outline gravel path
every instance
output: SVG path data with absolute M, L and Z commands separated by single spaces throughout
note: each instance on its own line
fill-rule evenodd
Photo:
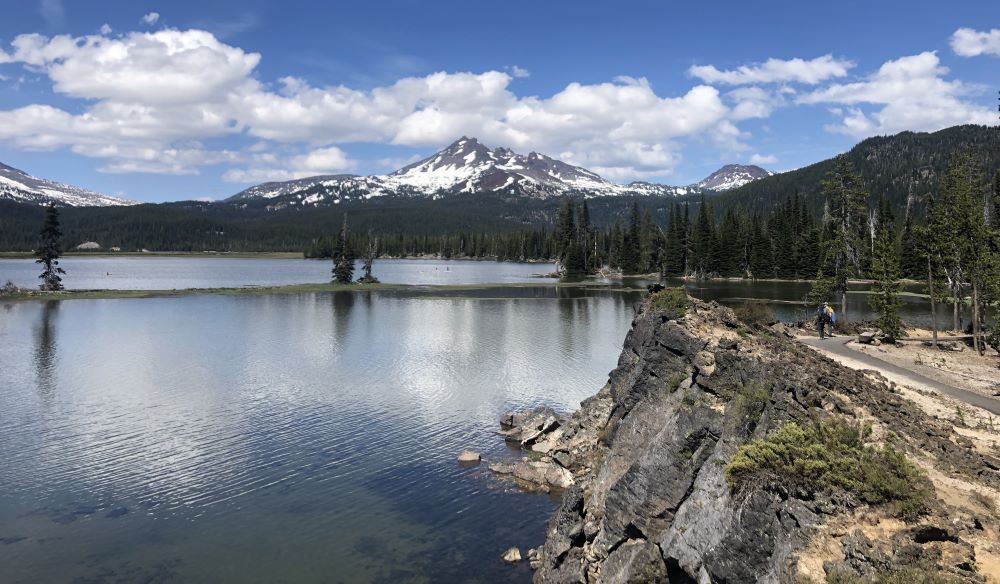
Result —
M 994 414 L 1000 415 L 1000 399 L 987 397 L 961 388 L 939 382 L 921 374 L 888 362 L 863 352 L 852 349 L 848 344 L 855 338 L 852 336 L 839 336 L 822 340 L 816 337 L 798 337 L 800 342 L 823 351 L 860 362 L 871 369 L 888 373 L 909 380 L 915 384 L 925 386 L 973 406 L 986 410 Z

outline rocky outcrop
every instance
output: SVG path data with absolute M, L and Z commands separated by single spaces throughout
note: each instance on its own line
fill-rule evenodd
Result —
M 660 309 L 647 300 L 636 316 L 608 385 L 570 416 L 560 417 L 547 410 L 508 414 L 501 422 L 503 436 L 524 448 L 527 455 L 518 461 L 493 463 L 490 468 L 535 488 L 564 490 L 562 503 L 549 522 L 544 546 L 528 553 L 538 582 L 792 582 L 798 578 L 798 554 L 827 520 L 861 505 L 842 493 L 808 492 L 788 482 L 733 491 L 724 468 L 741 446 L 792 421 L 807 425 L 813 419 L 836 416 L 868 420 L 897 434 L 901 448 L 931 453 L 942 471 L 965 474 L 993 487 L 1000 485 L 1000 461 L 977 451 L 949 427 L 929 417 L 886 385 L 843 367 L 790 340 L 784 331 L 747 328 L 727 308 L 690 299 L 688 310 Z M 887 566 L 907 563 L 900 546 L 886 548 Z M 852 571 L 852 565 L 831 565 L 830 569 Z M 962 535 L 955 531 L 953 545 L 961 548 Z

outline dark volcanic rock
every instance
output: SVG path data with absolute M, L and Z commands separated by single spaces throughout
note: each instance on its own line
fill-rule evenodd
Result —
M 791 421 L 807 424 L 814 418 L 835 415 L 855 416 L 862 411 L 898 433 L 903 447 L 932 453 L 942 468 L 979 477 L 985 484 L 1000 485 L 996 461 L 953 438 L 951 428 L 929 417 L 886 385 L 843 367 L 788 339 L 782 330 L 749 335 L 729 309 L 693 300 L 687 315 L 676 319 L 645 303 L 635 319 L 608 385 L 570 417 L 556 418 L 547 410 L 508 415 L 503 419 L 504 435 L 530 450 L 541 449 L 543 457 L 490 465 L 494 470 L 551 488 L 545 477 L 549 468 L 566 469 L 574 480 L 549 523 L 545 544 L 530 556 L 536 582 L 784 582 L 796 580 L 797 556 L 824 521 L 857 505 L 849 497 L 803 492 L 789 484 L 733 492 L 725 477 L 725 467 L 740 446 Z M 844 539 L 845 559 L 838 568 L 867 576 L 885 567 L 932 562 L 935 548 L 944 546 L 955 567 L 968 560 L 959 541 L 930 527 L 908 532 L 890 547 L 876 549 L 861 532 Z M 750 408 L 740 396 L 750 389 L 766 397 Z

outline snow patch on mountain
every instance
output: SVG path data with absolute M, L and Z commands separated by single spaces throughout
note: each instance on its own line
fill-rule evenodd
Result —
M 775 174 L 756 165 L 748 165 L 730 164 L 724 166 L 695 185 L 700 188 L 717 191 L 724 191 L 739 187 L 754 181 Z
M 643 182 L 620 184 L 609 181 L 589 170 L 534 152 L 523 155 L 506 148 L 489 148 L 474 138 L 464 136 L 441 151 L 389 174 L 368 176 L 336 175 L 319 176 L 283 182 L 264 183 L 242 191 L 228 200 L 236 202 L 261 198 L 275 200 L 269 206 L 276 208 L 292 205 L 317 205 L 384 196 L 409 196 L 438 197 L 457 194 L 487 192 L 543 198 L 571 193 L 591 197 L 629 195 L 652 196 L 680 196 L 701 192 L 701 188 L 695 185 L 680 187 Z
M 86 206 L 123 206 L 139 204 L 136 202 L 114 197 L 77 187 L 35 177 L 15 168 L 0 163 L 0 200 L 10 200 L 18 202 L 42 205 L 53 203 L 59 206 L 81 207 Z

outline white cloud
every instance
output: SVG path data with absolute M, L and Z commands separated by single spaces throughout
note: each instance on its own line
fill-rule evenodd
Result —
M 253 157 L 251 168 L 231 169 L 223 173 L 223 180 L 236 183 L 253 183 L 288 180 L 318 175 L 349 172 L 356 167 L 357 162 L 351 159 L 338 147 L 327 147 L 312 150 L 303 154 L 282 158 L 270 153 L 259 154 Z
M 160 18 L 160 14 L 156 12 L 149 12 L 142 17 L 141 21 L 147 25 L 151 26 L 156 24 Z
M 55 91 L 74 97 L 89 99 L 104 99 L 153 105 L 187 103 L 203 103 L 224 96 L 239 84 L 250 82 L 249 75 L 259 62 L 260 55 L 222 44 L 210 33 L 195 30 L 181 31 L 168 29 L 152 33 L 130 33 L 120 38 L 97 35 L 75 38 L 63 35 L 50 38 L 36 34 L 20 35 L 11 43 L 15 51 L 7 56 L 8 62 L 18 62 L 44 69 L 53 82 Z
M 112 29 L 110 25 L 106 23 L 101 26 L 99 30 L 100 34 L 106 36 L 111 34 L 112 33 Z
M 942 66 L 936 52 L 925 52 L 884 63 L 877 72 L 858 82 L 834 85 L 800 96 L 796 102 L 804 104 L 817 104 L 824 103 L 851 106 L 845 110 L 840 124 L 827 126 L 828 130 L 860 138 L 878 134 L 891 134 L 906 130 L 919 131 L 933 131 L 959 124 L 996 124 L 996 119 L 992 110 L 965 98 L 979 92 L 980 88 L 967 85 L 957 80 L 947 80 L 948 69 Z M 867 113 L 861 106 L 882 107 Z
M 992 29 L 988 31 L 979 31 L 969 28 L 960 28 L 954 32 L 951 41 L 951 47 L 957 55 L 965 57 L 972 57 L 987 54 L 1000 57 L 1000 29 Z
M 398 79 L 393 83 L 362 90 L 346 86 L 319 87 L 299 78 L 285 77 L 270 85 L 253 76 L 262 56 L 225 43 L 206 30 L 168 30 L 78 37 L 29 34 L 15 37 L 9 52 L 0 51 L 0 63 L 16 63 L 48 77 L 55 92 L 81 101 L 71 110 L 38 103 L 0 112 L 0 141 L 24 149 L 66 149 L 102 160 L 101 171 L 189 174 L 216 164 L 239 165 L 226 173 L 226 180 L 241 182 L 353 171 L 359 164 L 340 149 L 344 143 L 366 142 L 414 147 L 441 147 L 461 135 L 474 135 L 490 145 L 543 151 L 618 179 L 669 175 L 681 159 L 681 151 L 690 140 L 711 145 L 728 156 L 749 156 L 748 133 L 738 125 L 745 120 L 769 118 L 776 108 L 821 102 L 839 110 L 840 124 L 830 129 L 858 136 L 907 129 L 924 129 L 971 121 L 993 123 L 991 112 L 965 99 L 976 89 L 944 78 L 946 72 L 932 52 L 888 62 L 877 73 L 854 83 L 833 84 L 805 93 L 788 84 L 814 84 L 845 75 L 854 64 L 828 56 L 810 60 L 775 60 L 724 72 L 711 67 L 693 68 L 691 74 L 713 82 L 740 86 L 723 93 L 709 85 L 696 85 L 680 95 L 659 95 L 645 78 L 621 77 L 607 83 L 571 83 L 551 95 L 517 96 L 510 88 L 516 76 L 527 73 L 514 65 L 504 71 L 440 72 Z M 233 136 L 248 145 L 235 151 L 213 148 L 208 141 Z
M 775 164 L 780 160 L 774 155 L 762 155 L 758 153 L 754 153 L 750 158 L 749 163 L 753 165 L 771 165 Z
M 717 83 L 735 85 L 787 82 L 793 82 L 814 85 L 832 78 L 844 77 L 855 64 L 848 60 L 838 59 L 829 54 L 806 61 L 800 58 L 785 60 L 772 58 L 763 63 L 741 66 L 734 70 L 720 70 L 711 65 L 689 67 L 688 74 L 708 83 Z
M 735 103 L 730 117 L 735 120 L 741 120 L 757 118 L 766 118 L 770 116 L 774 109 L 787 103 L 782 91 L 770 92 L 756 86 L 749 86 L 736 89 L 727 93 L 726 97 Z
M 530 77 L 530 71 L 517 65 L 510 66 L 511 75 L 516 78 L 525 78 Z

